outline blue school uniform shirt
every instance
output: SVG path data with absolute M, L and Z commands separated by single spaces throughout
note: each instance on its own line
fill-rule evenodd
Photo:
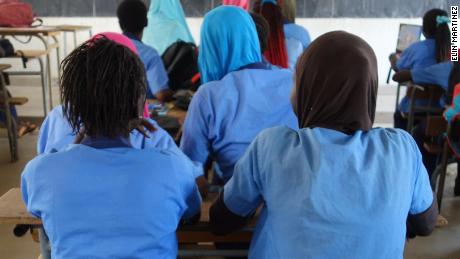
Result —
M 436 56 L 436 44 L 434 39 L 428 39 L 414 43 L 401 53 L 401 55 L 396 64 L 397 70 L 408 70 L 425 68 L 429 66 L 433 65 L 437 63 Z M 409 109 L 409 99 L 406 95 L 401 101 L 399 107 L 399 111 L 408 113 Z M 427 105 L 422 101 L 418 101 L 416 105 Z
M 76 137 L 69 123 L 63 114 L 63 110 L 61 105 L 54 108 L 46 117 L 40 128 L 37 145 L 37 154 L 48 153 L 54 151 L 58 151 L 66 148 L 69 144 L 73 144 L 76 138 Z M 137 131 L 133 131 L 130 135 L 130 141 L 132 146 L 137 149 L 154 148 L 152 147 L 161 148 L 173 148 L 177 147 L 174 141 L 167 132 L 160 127 L 154 120 L 147 119 L 157 130 L 154 132 L 148 132 L 149 138 L 145 137 Z
M 241 216 L 249 216 L 259 205 L 264 204 L 250 247 L 249 258 L 351 258 L 355 259 L 382 258 L 394 259 L 403 258 L 403 254 L 406 234 L 406 221 L 408 214 L 418 214 L 424 212 L 432 205 L 433 195 L 426 170 L 423 165 L 422 158 L 415 142 L 410 135 L 401 130 L 387 129 L 373 129 L 368 132 L 357 131 L 353 136 L 336 131 L 322 128 L 294 130 L 284 127 L 276 127 L 265 131 L 258 136 L 235 167 L 234 175 L 224 187 L 224 202 L 230 211 Z
M 417 69 L 412 69 L 411 72 L 412 77 L 412 81 L 417 84 L 434 84 L 439 86 L 443 88 L 447 95 L 447 93 L 449 86 L 449 82 L 450 76 L 453 66 L 452 62 L 443 62 L 425 68 Z M 446 95 L 441 99 L 438 105 L 442 107 L 446 105 Z
M 151 94 L 154 95 L 161 91 L 169 88 L 168 84 L 169 80 L 168 75 L 166 71 L 162 60 L 160 56 L 157 51 L 153 48 L 145 44 L 134 36 L 130 34 L 126 33 L 124 35 L 130 38 L 136 47 L 139 53 L 140 58 L 144 64 L 146 72 L 147 80 L 149 88 Z M 152 95 L 147 97 L 153 97 Z
M 191 160 L 204 164 L 209 156 L 215 159 L 222 173 L 219 177 L 225 182 L 232 176 L 234 165 L 257 135 L 264 129 L 275 126 L 284 125 L 294 128 L 298 128 L 298 123 L 290 102 L 290 95 L 292 87 L 292 73 L 287 70 L 274 70 L 249 68 L 229 73 L 222 80 L 210 82 L 201 86 L 192 99 L 184 125 L 182 138 L 180 147 Z
M 412 69 L 411 72 L 412 77 L 412 81 L 417 84 L 433 84 L 441 86 L 446 92 L 448 89 L 450 76 L 453 66 L 452 62 L 443 62 L 428 67 Z
M 71 145 L 59 152 L 41 155 L 29 162 L 22 173 L 21 187 L 24 201 L 29 212 L 42 220 L 51 244 L 52 258 L 177 258 L 176 230 L 181 218 L 189 218 L 199 213 L 201 200 L 193 176 L 194 165 L 182 153 L 172 149 L 150 148 L 141 150 L 104 141 L 99 144 L 97 139 L 90 144 Z
M 296 64 L 298 59 L 303 52 L 309 45 L 311 43 L 311 39 L 309 34 L 307 30 L 303 27 L 294 23 L 285 23 L 284 26 L 284 32 L 285 36 L 286 46 L 288 57 L 288 65 L 291 70 L 295 69 Z

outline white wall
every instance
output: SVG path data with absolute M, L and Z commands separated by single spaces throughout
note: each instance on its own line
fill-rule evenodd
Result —
M 404 23 L 421 24 L 421 19 L 398 19 L 380 18 L 376 19 L 368 18 L 339 18 L 335 19 L 327 18 L 318 18 L 314 19 L 298 19 L 297 23 L 302 25 L 308 29 L 313 39 L 326 32 L 334 30 L 344 30 L 356 34 L 366 40 L 373 48 L 378 58 L 379 68 L 380 83 L 384 85 L 389 68 L 388 55 L 395 50 L 398 31 L 400 23 Z M 105 18 L 82 18 L 74 17 L 72 18 L 44 18 L 44 24 L 49 25 L 69 24 L 80 25 L 88 25 L 93 26 L 93 33 L 108 31 L 119 31 L 117 19 L 113 17 Z M 188 18 L 188 22 L 193 35 L 199 44 L 199 35 L 202 18 Z M 41 46 L 39 42 L 34 41 L 26 46 L 22 46 L 16 42 L 14 43 L 17 48 L 40 48 Z M 88 33 L 80 33 L 78 41 L 82 41 L 88 38 Z M 69 34 L 68 43 L 70 49 L 72 46 L 72 41 Z M 16 67 L 20 68 L 19 63 Z

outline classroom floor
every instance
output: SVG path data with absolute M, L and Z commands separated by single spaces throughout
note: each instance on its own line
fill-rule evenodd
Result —
M 453 182 L 456 175 L 456 165 L 449 167 L 445 197 L 442 213 L 449 221 L 449 225 L 443 228 L 437 229 L 431 236 L 423 238 L 418 238 L 407 243 L 406 247 L 405 258 L 412 259 L 460 259 L 460 198 L 453 198 Z M 34 157 L 36 150 L 37 132 L 27 135 L 19 140 L 20 158 L 18 162 L 14 163 L 10 163 L 10 158 L 8 146 L 8 142 L 5 131 L 0 130 L 0 195 L 14 187 L 18 187 L 20 182 L 20 173 L 27 162 Z M 13 226 L 4 225 L 0 225 L 0 258 L 16 259 L 37 258 L 39 254 L 39 247 L 37 243 L 34 243 L 29 235 L 19 238 L 13 236 Z M 21 116 L 30 117 L 42 116 L 40 88 L 35 86 L 36 81 L 22 78 L 11 81 L 15 86 L 9 88 L 13 95 L 18 96 L 25 96 L 29 98 L 29 103 L 18 109 Z M 391 112 L 394 108 L 394 97 L 395 95 L 393 87 L 387 86 L 383 86 L 379 90 L 376 124 L 377 126 L 390 127 L 392 118 Z M 55 100 L 58 100 L 58 89 L 54 88 Z

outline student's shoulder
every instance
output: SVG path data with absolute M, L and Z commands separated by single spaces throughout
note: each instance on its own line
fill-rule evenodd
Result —
M 390 145 L 394 148 L 397 148 L 401 150 L 407 150 L 408 152 L 412 152 L 419 149 L 418 148 L 412 136 L 407 132 L 405 130 L 392 128 L 375 128 L 368 132 L 368 136 L 385 144 L 386 145 Z
M 299 140 L 299 132 L 290 128 L 286 126 L 277 126 L 271 128 L 265 129 L 258 134 L 254 141 L 255 145 L 262 149 L 271 149 L 271 147 L 281 147 L 290 145 L 294 142 Z

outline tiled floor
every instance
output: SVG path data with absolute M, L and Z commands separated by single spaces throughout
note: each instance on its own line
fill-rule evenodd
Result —
M 443 214 L 449 221 L 449 225 L 441 229 L 436 229 L 434 233 L 430 237 L 422 238 L 418 238 L 409 242 L 406 247 L 405 257 L 411 259 L 460 259 L 460 198 L 452 198 L 452 185 L 456 172 L 455 167 L 450 167 L 447 182 L 446 192 L 443 210 Z M 26 162 L 32 158 L 36 152 L 35 148 L 37 137 L 37 132 L 19 139 L 20 155 L 20 160 L 15 163 L 9 163 L 9 157 L 8 142 L 4 131 L 0 133 L 0 194 L 5 193 L 8 189 L 19 186 L 20 174 Z M 21 238 L 13 237 L 12 231 L 14 226 L 0 225 L 0 258 L 11 259 L 37 258 L 39 251 L 38 245 L 32 241 L 29 235 Z M 39 116 L 42 114 L 40 88 L 28 86 L 17 86 L 9 88 L 14 95 L 29 97 L 30 101 L 28 104 L 18 109 L 21 116 Z M 379 94 L 376 123 L 377 126 L 387 127 L 391 126 L 392 116 L 391 112 L 394 110 L 394 88 L 389 86 L 384 86 L 379 89 Z M 34 85 L 36 81 L 25 80 L 21 79 L 12 81 L 14 85 Z M 55 96 L 55 100 L 58 100 L 57 87 L 54 91 Z

